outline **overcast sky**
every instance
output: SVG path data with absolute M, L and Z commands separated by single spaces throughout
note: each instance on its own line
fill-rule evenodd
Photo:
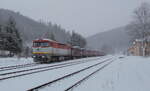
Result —
M 74 30 L 79 33 L 87 37 L 88 36 L 101 32 L 105 31 L 118 27 L 126 25 L 131 20 L 133 12 L 134 9 L 139 6 L 142 2 L 147 1 L 145 2 L 150 2 L 150 0 L 0 0 L 0 8 L 3 8 L 13 10 L 19 12 L 24 15 L 29 17 L 35 20 L 39 20 L 42 19 L 46 21 L 51 21 L 52 23 L 56 23 L 61 25 L 64 28 L 68 30 Z

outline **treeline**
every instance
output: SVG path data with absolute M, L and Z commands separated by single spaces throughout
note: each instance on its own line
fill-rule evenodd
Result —
M 72 45 L 73 46 L 78 46 L 82 48 L 84 48 L 85 47 L 87 43 L 85 38 L 79 34 L 73 31 L 71 35 L 70 39 L 68 43 Z
M 10 51 L 10 55 L 18 55 L 27 56 L 31 55 L 31 51 L 32 41 L 33 39 L 42 38 L 46 38 L 54 40 L 65 44 L 69 44 L 73 46 L 78 46 L 82 48 L 84 48 L 86 45 L 86 40 L 83 36 L 78 33 L 74 32 L 76 31 L 70 31 L 72 32 L 67 31 L 61 27 L 62 26 L 56 24 L 52 24 L 51 22 L 46 23 L 41 21 L 36 24 L 47 27 L 46 28 L 46 30 L 42 30 L 38 32 L 35 33 L 37 34 L 32 34 L 32 31 L 25 30 L 28 32 L 24 32 L 25 29 L 29 29 L 25 27 L 23 28 L 19 26 L 17 25 L 19 25 L 14 17 L 10 16 L 6 23 L 1 24 L 0 27 L 0 46 L 0 50 L 5 50 Z M 25 37 L 28 36 L 27 38 Z M 33 35 L 30 35 L 31 34 Z
M 77 46 L 81 48 L 87 47 L 86 46 L 87 42 L 85 38 L 80 34 L 74 31 L 66 31 L 65 29 L 61 28 L 61 26 L 56 24 L 52 24 L 51 22 L 46 23 L 42 22 L 40 22 L 49 28 L 49 32 L 48 30 L 43 36 L 44 38 L 48 38 L 62 43 L 69 44 L 73 46 Z

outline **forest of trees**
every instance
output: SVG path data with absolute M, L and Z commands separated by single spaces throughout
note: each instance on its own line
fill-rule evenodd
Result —
M 32 37 L 34 36 L 36 38 L 46 38 L 54 40 L 62 43 L 69 44 L 73 46 L 78 46 L 82 48 L 84 48 L 86 45 L 86 39 L 81 35 L 73 31 L 74 32 L 69 32 L 64 29 L 59 26 L 61 25 L 53 24 L 50 22 L 46 23 L 44 22 L 40 22 L 38 23 L 42 25 L 40 26 L 45 26 L 47 29 L 48 30 L 42 33 L 42 29 L 40 33 L 39 31 L 37 36 L 35 33 L 35 35 L 31 36 L 28 37 L 28 40 L 30 40 L 30 42 L 26 40 L 26 38 L 23 36 L 29 36 L 25 34 L 27 33 L 24 33 L 22 28 L 18 28 L 18 25 L 14 17 L 10 16 L 8 20 L 4 23 L 0 25 L 0 34 L 3 36 L 0 36 L 1 42 L 0 46 L 0 50 L 5 50 L 10 51 L 11 54 L 17 54 L 15 55 L 22 54 L 25 56 L 29 55 L 31 50 L 31 44 L 30 47 L 27 45 L 25 45 L 33 41 Z M 28 33 L 29 35 L 31 34 L 29 33 Z
M 80 46 L 78 47 L 84 48 L 86 45 L 86 39 L 84 37 L 77 33 L 73 31 L 72 32 L 72 33 L 69 41 L 67 42 L 73 46 Z
M 82 48 L 84 48 L 85 47 L 87 43 L 85 38 L 80 34 L 75 32 L 76 31 L 68 32 L 64 29 L 59 26 L 60 25 L 54 24 L 54 25 L 50 22 L 48 23 L 43 23 L 44 25 L 49 27 L 49 31 L 45 33 L 47 34 L 44 35 L 45 38 L 53 39 L 52 40 L 58 41 L 62 43 L 69 44 L 73 46 L 78 46 Z M 65 36 L 66 35 L 68 36 Z

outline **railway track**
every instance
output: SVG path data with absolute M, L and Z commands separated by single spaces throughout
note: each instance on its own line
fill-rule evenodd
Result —
M 86 76 L 82 79 L 77 82 L 66 89 L 65 91 L 69 91 L 73 89 L 73 88 L 78 86 L 79 85 L 84 81 L 90 77 L 98 72 L 107 66 L 111 63 L 114 61 L 112 61 L 110 62 L 107 64 L 106 64 L 95 71 L 90 74 Z
M 111 59 L 112 58 L 108 59 L 107 59 L 103 61 L 97 63 L 93 65 L 87 67 L 79 70 L 72 73 L 70 73 L 66 75 L 51 81 L 36 87 L 30 89 L 27 91 L 38 91 L 38 90 L 43 88 L 49 85 L 51 85 L 61 80 L 63 80 L 75 75 L 79 73 L 84 72 L 84 71 L 92 68 L 99 65 L 109 61 L 110 62 L 106 64 L 101 67 L 97 70 L 93 72 L 89 75 L 82 79 L 78 82 L 71 86 L 66 89 L 66 91 L 70 90 L 71 89 L 76 86 L 76 85 L 80 83 L 86 79 L 100 70 L 101 70 L 107 66 L 112 62 L 114 61 L 110 61 Z
M 27 67 L 31 67 L 36 66 L 41 64 L 33 63 L 29 63 L 27 64 L 16 65 L 12 66 L 0 67 L 0 72 L 11 70 L 23 68 Z
M 33 68 L 25 70 L 14 71 L 12 72 L 8 72 L 0 74 L 0 81 L 12 78 L 23 76 L 32 74 L 42 72 L 56 69 L 70 66 L 79 64 L 92 61 L 97 60 L 102 58 L 99 58 L 90 60 L 86 60 L 82 61 L 84 60 L 78 61 L 65 63 L 57 64 L 48 66 Z
M 17 65 L 13 66 L 1 67 L 0 68 L 0 72 L 5 71 L 16 69 L 18 69 L 28 67 L 39 65 L 40 64 L 33 63 L 29 63 L 27 64 Z

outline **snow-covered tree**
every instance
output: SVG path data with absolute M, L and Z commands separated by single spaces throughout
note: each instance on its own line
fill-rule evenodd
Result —
M 7 33 L 8 34 L 12 36 L 7 37 L 6 41 L 7 39 L 7 48 L 6 49 L 11 51 L 15 53 L 21 53 L 22 51 L 22 40 L 19 32 L 17 28 L 16 27 L 16 23 L 13 17 L 10 17 L 8 21 L 6 27 L 5 25 L 5 30 Z
M 86 42 L 87 43 L 85 38 L 79 34 L 73 31 L 71 35 L 71 37 L 69 41 L 69 45 L 70 44 L 73 46 L 78 46 L 82 48 L 84 48 L 86 46 Z
M 146 3 L 142 3 L 140 7 L 137 8 L 134 12 L 133 20 L 127 27 L 127 29 L 130 36 L 131 34 L 132 40 L 130 41 L 134 41 L 135 39 L 144 38 L 148 36 L 150 36 L 150 5 L 149 4 L 145 2 Z
M 50 31 L 48 31 L 46 35 L 43 37 L 49 38 L 47 39 L 55 40 L 56 41 L 54 33 Z
M 149 36 L 150 36 L 150 7 L 149 3 L 145 3 L 147 2 L 143 3 L 142 2 L 141 6 L 136 9 L 134 13 L 133 21 L 129 24 L 127 28 L 129 32 L 129 33 L 132 37 L 131 41 L 133 42 L 135 39 L 142 39 L 142 47 L 141 45 L 142 51 L 142 55 L 145 56 L 145 48 L 144 43 L 145 45 L 146 41 L 145 39 Z

